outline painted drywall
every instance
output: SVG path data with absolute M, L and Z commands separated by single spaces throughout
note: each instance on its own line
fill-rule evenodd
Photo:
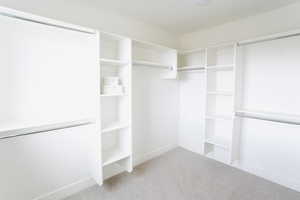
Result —
M 133 150 L 138 153 L 134 154 L 135 163 L 139 163 L 169 150 L 177 146 L 178 142 L 178 108 L 179 104 L 178 87 L 178 80 L 171 80 L 161 79 L 160 77 L 163 70 L 150 68 L 141 66 L 135 66 L 133 69 L 133 141 Z
M 239 41 L 255 37 L 262 36 L 275 33 L 287 31 L 300 28 L 300 3 L 296 3 L 282 8 L 265 13 L 243 19 L 235 21 L 218 26 L 208 29 L 194 32 L 183 35 L 180 39 L 180 45 L 182 49 L 190 49 L 202 47 L 206 47 L 210 45 L 231 42 Z
M 268 42 L 247 47 L 243 65 L 246 67 L 244 75 L 244 108 L 252 110 L 263 110 L 269 112 L 273 112 L 293 114 L 299 114 L 299 98 L 296 93 L 299 82 L 295 77 L 295 74 L 299 74 L 297 68 L 299 61 L 297 54 L 300 48 L 299 44 L 300 38 L 296 37 L 294 38 Z M 300 177 L 297 172 L 300 166 L 299 156 L 296 155 L 300 147 L 293 141 L 299 141 L 299 130 L 298 126 L 255 120 L 245 119 L 242 123 L 241 142 L 240 151 L 241 155 L 240 160 L 235 166 L 242 169 L 275 182 L 300 191 Z M 296 29 L 300 28 L 300 2 L 274 11 L 218 26 L 213 28 L 184 35 L 181 39 L 181 45 L 183 49 L 189 49 L 202 47 L 206 47 L 213 44 L 224 43 L 248 39 L 259 36 Z M 197 108 L 199 104 L 204 104 L 204 99 L 202 94 L 199 90 L 196 94 L 191 92 L 191 88 L 195 87 L 196 82 L 191 80 L 188 81 L 184 79 L 180 81 L 180 97 L 181 101 L 180 112 L 186 115 L 191 110 L 192 106 L 185 103 L 192 101 L 185 97 L 189 94 L 195 96 L 194 98 L 200 99 L 195 106 Z M 195 136 L 186 130 L 192 129 L 185 125 L 187 122 L 180 121 L 180 131 L 179 144 L 184 147 L 193 151 L 198 152 L 200 148 L 196 145 L 203 143 L 203 138 L 197 137 L 198 141 L 194 140 Z M 192 126 L 201 134 L 201 129 L 194 123 Z
M 171 47 L 177 47 L 178 41 L 178 37 L 162 29 L 128 17 L 122 16 L 120 14 L 101 9 L 101 8 L 93 6 L 93 4 L 88 1 L 65 1 L 55 0 L 49 1 L 29 0 L 25 1 L 13 0 L 0 0 L 0 6 L 8 7 L 22 11 L 67 22 L 100 30 L 102 31 L 114 33 L 130 37 L 130 38 L 142 40 L 164 45 Z
M 198 153 L 202 153 L 202 144 L 199 145 L 200 141 L 203 141 L 203 137 L 204 135 L 203 131 L 204 120 L 202 120 L 204 115 L 204 107 L 203 100 L 205 97 L 204 87 L 205 79 L 205 74 L 200 71 L 195 71 L 193 72 L 181 72 L 179 75 L 179 100 L 180 104 L 179 111 L 179 137 L 178 141 L 180 146 L 188 150 Z

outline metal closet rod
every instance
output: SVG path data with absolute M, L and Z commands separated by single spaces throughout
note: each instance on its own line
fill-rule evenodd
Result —
M 204 66 L 203 68 L 199 68 L 185 69 L 178 69 L 178 72 L 182 72 L 195 71 L 202 71 L 203 70 L 204 71 L 205 70 Z
M 270 41 L 282 39 L 286 39 L 287 38 L 300 36 L 300 32 L 296 33 L 292 33 L 281 35 L 277 35 L 276 37 L 276 35 L 264 38 L 251 40 L 247 41 L 238 42 L 237 46 L 243 46 L 259 43 Z
M 36 20 L 29 18 L 19 16 L 14 14 L 10 14 L 5 12 L 0 12 L 0 15 L 3 16 L 12 18 L 21 20 L 35 23 L 50 26 L 60 28 L 68 30 L 80 32 L 90 34 L 95 34 L 95 32 L 91 31 L 83 30 L 78 28 L 65 26 L 64 25 L 60 25 L 48 22 L 47 22 Z
M 82 120 L 78 121 L 73 121 L 61 123 L 52 124 L 39 126 L 36 127 L 22 128 L 14 130 L 10 130 L 4 131 L 2 133 L 2 137 L 0 134 L 0 140 L 8 139 L 13 138 L 24 136 L 32 135 L 42 133 L 58 130 L 82 126 L 89 125 L 95 123 L 91 120 Z
M 235 115 L 239 117 L 253 119 L 267 121 L 275 122 L 279 123 L 295 125 L 300 125 L 300 121 L 295 121 L 283 119 L 269 118 L 268 117 L 256 116 L 249 114 L 251 115 L 245 114 L 247 113 L 236 112 L 236 114 Z

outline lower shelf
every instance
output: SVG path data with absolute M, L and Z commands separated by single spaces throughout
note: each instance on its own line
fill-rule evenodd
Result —
M 213 137 L 211 138 L 209 138 L 205 140 L 205 143 L 217 146 L 218 147 L 228 150 L 229 150 L 230 142 L 227 140 L 223 138 Z
M 130 126 L 130 123 L 126 122 L 114 122 L 116 123 L 112 123 L 106 126 L 102 129 L 102 133 L 105 133 L 115 131 L 122 129 L 127 128 Z
M 125 151 L 123 151 L 119 149 L 113 149 L 115 150 L 107 151 L 103 152 L 103 160 L 102 165 L 103 167 L 111 164 L 115 162 L 117 162 L 123 159 L 130 157 L 130 153 Z

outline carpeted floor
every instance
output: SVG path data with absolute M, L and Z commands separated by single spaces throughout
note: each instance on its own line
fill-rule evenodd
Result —
M 270 182 L 263 179 L 244 172 L 182 149 L 178 148 L 167 153 L 162 156 L 136 167 L 132 174 L 124 173 L 107 180 L 102 187 L 95 186 L 88 189 L 65 200 L 300 200 L 300 193 Z

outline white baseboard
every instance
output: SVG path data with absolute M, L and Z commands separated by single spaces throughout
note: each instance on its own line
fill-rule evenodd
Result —
M 139 155 L 135 155 L 134 158 L 134 162 L 133 160 L 134 166 L 135 166 L 139 165 L 145 162 L 161 155 L 173 149 L 178 147 L 178 144 L 170 144 L 155 150 L 146 154 Z
M 96 184 L 96 183 L 93 179 L 89 178 L 88 179 L 84 179 L 68 185 L 62 187 L 54 191 L 43 195 L 33 199 L 34 200 L 60 200 L 77 193 Z
M 96 184 L 96 183 L 93 179 L 89 178 L 89 179 L 80 180 L 80 181 L 62 187 L 54 191 L 38 197 L 33 199 L 34 200 L 60 200 L 68 197 Z M 137 157 L 134 161 L 134 166 L 136 166 L 142 163 L 161 155 L 179 146 L 176 144 L 171 144 L 173 145 L 168 145 L 164 147 L 158 149 L 149 153 L 137 156 Z M 110 177 L 120 173 L 124 171 L 115 171 Z M 108 177 L 104 177 L 106 178 L 104 179 L 110 178 Z

